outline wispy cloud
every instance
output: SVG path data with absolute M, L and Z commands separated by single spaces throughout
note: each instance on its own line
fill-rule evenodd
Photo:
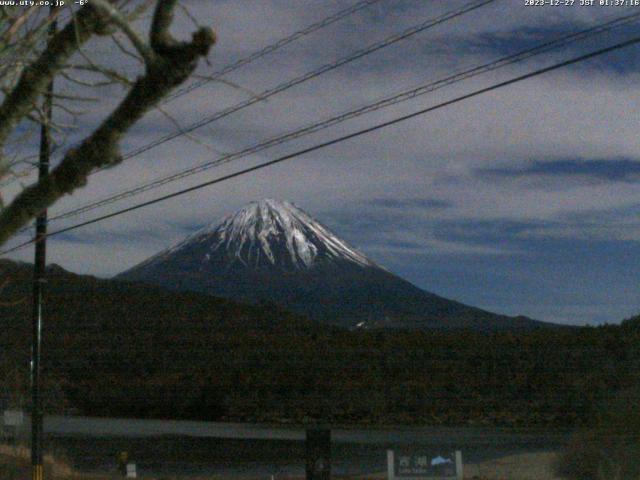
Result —
M 491 167 L 479 169 L 476 172 L 487 177 L 510 178 L 539 177 L 558 177 L 562 178 L 571 177 L 587 178 L 613 182 L 640 182 L 640 160 L 622 159 L 593 160 L 585 159 L 567 159 L 565 160 L 534 161 L 518 166 L 511 166 Z
M 449 201 L 441 199 L 433 198 L 374 198 L 365 202 L 365 203 L 371 206 L 397 210 L 418 209 L 431 210 L 436 209 L 442 209 L 452 207 L 453 203 Z
M 422 287 L 482 306 L 554 320 L 570 318 L 572 295 L 554 297 L 554 291 L 575 290 L 597 299 L 587 314 L 589 321 L 616 320 L 623 312 L 614 305 L 631 305 L 640 295 L 612 270 L 638 268 L 638 233 L 635 217 L 640 199 L 640 140 L 637 117 L 640 106 L 639 50 L 635 47 L 518 84 L 253 174 L 109 220 L 50 241 L 50 259 L 79 272 L 109 276 L 140 261 L 206 223 L 214 222 L 252 200 L 267 197 L 290 199 L 365 252 Z M 232 152 L 299 127 L 369 103 L 406 88 L 422 84 L 624 14 L 627 10 L 588 8 L 528 9 L 515 0 L 496 3 L 357 61 L 196 131 L 198 137 L 221 151 Z M 382 3 L 305 38 L 230 75 L 229 80 L 258 93 L 466 2 L 430 2 L 403 0 Z M 337 0 L 260 0 L 232 1 L 189 0 L 185 2 L 199 22 L 215 26 L 220 40 L 199 72 L 206 75 L 345 6 Z M 415 111 L 619 40 L 632 32 L 624 30 L 482 76 L 332 128 L 94 212 L 51 225 L 53 229 L 152 198 Z M 91 178 L 88 186 L 54 206 L 51 213 L 59 212 L 216 157 L 215 153 L 184 136 Z M 247 92 L 212 82 L 169 104 L 168 109 L 180 125 L 188 125 L 247 98 Z M 123 152 L 142 145 L 176 129 L 172 122 L 156 111 L 139 123 L 125 141 Z M 113 105 L 119 92 L 107 92 L 100 107 L 78 126 L 80 136 Z M 186 16 L 178 15 L 175 34 L 187 38 L 194 26 Z M 113 65 L 119 57 L 118 52 L 95 49 L 96 60 Z M 577 251 L 590 252 L 594 268 L 581 270 Z M 562 272 L 572 272 L 582 280 L 578 284 Z M 610 296 L 597 296 L 607 282 Z M 3 192 L 9 199 L 18 189 Z M 15 255 L 28 260 L 29 251 Z

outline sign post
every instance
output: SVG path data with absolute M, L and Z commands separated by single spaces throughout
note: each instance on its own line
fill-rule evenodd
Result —
M 462 456 L 460 451 L 457 451 L 445 454 L 441 452 L 409 451 L 405 450 L 399 451 L 387 450 L 388 474 L 388 480 L 463 480 L 463 473 Z
M 330 480 L 331 468 L 331 431 L 328 429 L 308 429 L 306 432 L 306 480 Z
M 43 418 L 41 390 L 41 347 L 42 335 L 44 287 L 46 283 L 46 249 L 47 227 L 47 209 L 37 213 L 36 222 L 34 270 L 33 278 L 32 323 L 32 333 L 30 375 L 31 395 L 32 399 L 31 410 L 31 466 L 32 480 L 44 480 L 43 459 Z M 41 124 L 40 147 L 38 169 L 38 181 L 44 181 L 49 174 L 51 147 L 51 136 L 50 127 L 52 116 L 54 86 L 52 77 L 48 84 L 44 93 L 43 106 L 44 119 Z M 48 29 L 47 46 L 56 34 L 57 26 L 55 16 Z M 52 16 L 55 9 L 52 1 L 49 9 Z
M 5 439 L 9 444 L 14 445 L 17 443 L 19 432 L 24 427 L 25 419 L 24 412 L 20 410 L 5 410 L 3 414 L 3 435 Z
M 136 464 L 134 463 L 128 463 L 126 466 L 126 477 L 129 478 L 137 478 L 137 473 Z

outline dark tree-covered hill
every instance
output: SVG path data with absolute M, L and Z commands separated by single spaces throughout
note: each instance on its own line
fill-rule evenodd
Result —
M 157 288 L 76 275 L 50 267 L 43 336 L 44 372 L 49 409 L 67 407 L 78 413 L 93 415 L 245 421 L 440 424 L 486 424 L 536 426 L 568 426 L 587 423 L 596 418 L 601 402 L 640 383 L 640 329 L 615 326 L 511 332 L 367 330 L 349 331 L 317 324 L 267 304 L 248 306 L 199 294 L 170 292 Z M 30 341 L 30 266 L 0 261 L 0 281 L 9 280 L 1 293 L 0 320 L 0 378 L 5 398 L 25 401 Z

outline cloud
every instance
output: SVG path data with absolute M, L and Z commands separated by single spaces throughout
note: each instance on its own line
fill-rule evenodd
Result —
M 435 198 L 407 198 L 403 199 L 395 198 L 374 198 L 365 202 L 374 207 L 402 210 L 411 209 L 423 209 L 427 210 L 448 208 L 453 206 L 452 202 Z
M 639 237 L 632 215 L 640 201 L 640 186 L 637 181 L 640 150 L 636 113 L 640 108 L 640 77 L 637 66 L 637 46 L 627 50 L 519 83 L 245 176 L 110 219 L 51 240 L 50 259 L 76 271 L 107 276 L 131 266 L 209 222 L 215 222 L 252 200 L 268 197 L 292 200 L 372 257 L 425 288 L 502 311 L 517 302 L 525 313 L 535 317 L 539 310 L 525 298 L 562 268 L 542 255 L 549 244 L 593 249 L 601 256 L 605 245 L 634 250 Z M 288 131 L 370 103 L 384 97 L 582 29 L 626 13 L 615 9 L 587 8 L 527 9 L 514 0 L 487 6 L 321 76 L 193 132 L 198 141 L 183 136 L 91 177 L 89 184 L 50 209 L 52 215 L 217 157 L 216 151 L 233 152 Z M 305 37 L 232 73 L 227 79 L 258 93 L 467 2 L 402 2 L 383 2 Z M 220 40 L 198 72 L 205 76 L 345 7 L 342 1 L 247 0 L 242 2 L 190 0 L 185 3 L 198 22 L 214 25 Z M 151 199 L 404 115 L 605 45 L 605 35 L 565 49 L 471 79 L 191 177 L 50 226 L 57 229 Z M 184 127 L 250 97 L 247 91 L 212 82 L 164 106 L 173 119 Z M 157 110 L 144 118 L 123 141 L 124 153 L 176 130 L 174 122 Z M 104 90 L 100 105 L 78 124 L 74 139 L 87 133 L 118 99 L 117 92 Z M 122 54 L 98 40 L 93 55 L 106 65 L 117 66 Z M 173 31 L 184 39 L 195 27 L 181 12 Z M 605 299 L 594 307 L 592 318 L 604 319 L 610 306 Z M 543 318 L 553 320 L 552 288 L 543 289 L 548 306 Z M 560 298 L 555 305 L 558 318 L 566 318 L 569 299 Z M 606 35 L 606 41 L 613 43 L 631 32 L 622 30 Z M 19 190 L 15 184 L 1 193 L 9 199 Z M 509 291 L 511 299 L 493 295 L 494 290 Z M 625 292 L 623 283 L 611 280 L 615 288 Z M 583 272 L 584 278 L 596 279 L 596 272 Z M 589 294 L 598 287 L 578 287 Z M 625 262 L 635 268 L 637 259 Z
M 591 160 L 568 159 L 566 160 L 534 161 L 521 166 L 507 166 L 478 169 L 477 173 L 488 177 L 501 178 L 549 177 L 566 178 L 577 177 L 612 182 L 640 182 L 640 161 L 627 159 Z

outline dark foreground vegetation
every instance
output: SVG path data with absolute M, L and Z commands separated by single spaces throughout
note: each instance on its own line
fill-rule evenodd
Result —
M 362 331 L 350 332 L 317 325 L 268 305 L 248 306 L 195 294 L 170 294 L 160 289 L 77 276 L 54 267 L 50 270 L 43 347 L 48 409 L 89 415 L 255 421 L 433 424 L 463 425 L 476 424 L 533 427 L 572 427 L 593 425 L 605 404 L 640 384 L 640 330 L 637 319 L 620 326 L 567 329 L 546 329 L 523 333 L 480 334 L 467 331 L 422 333 L 416 332 Z M 0 279 L 10 280 L 1 293 L 0 318 L 1 337 L 0 370 L 5 400 L 14 404 L 26 401 L 30 331 L 30 268 L 6 262 L 0 264 Z
M 564 477 L 573 480 L 623 480 L 640 478 L 640 411 L 638 407 L 640 399 L 640 385 L 636 385 L 622 391 L 612 392 L 609 399 L 601 403 L 592 420 L 575 434 L 560 456 L 557 468 L 558 473 Z M 640 317 L 626 326 L 640 323 Z

